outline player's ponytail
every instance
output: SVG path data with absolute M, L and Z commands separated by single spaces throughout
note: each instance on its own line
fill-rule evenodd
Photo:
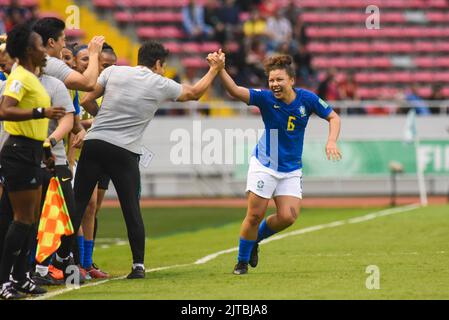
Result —
M 271 57 L 270 57 L 265 60 L 264 65 L 266 75 L 268 76 L 271 71 L 276 70 L 285 70 L 287 73 L 291 78 L 295 78 L 296 77 L 295 70 L 293 66 L 293 58 L 289 55 L 276 55 Z

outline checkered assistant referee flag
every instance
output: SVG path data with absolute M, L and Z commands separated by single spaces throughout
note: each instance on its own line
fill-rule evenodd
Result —
M 36 254 L 36 259 L 38 263 L 40 263 L 57 250 L 61 243 L 61 235 L 70 235 L 74 233 L 73 227 L 70 218 L 60 183 L 58 177 L 53 177 L 50 182 L 47 192 L 39 225 L 38 234 L 38 242 Z

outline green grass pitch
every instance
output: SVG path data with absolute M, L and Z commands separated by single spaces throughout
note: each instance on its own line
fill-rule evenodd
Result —
M 143 209 L 147 237 L 146 252 L 146 269 L 168 267 L 158 271 L 148 272 L 145 280 L 112 280 L 93 286 L 91 281 L 80 289 L 65 292 L 64 287 L 50 288 L 50 292 L 59 292 L 50 299 L 162 299 L 167 300 L 226 299 L 230 300 L 255 299 L 449 299 L 449 206 L 431 206 L 351 224 L 345 224 L 287 237 L 261 245 L 259 266 L 243 276 L 231 275 L 236 259 L 237 252 L 223 254 L 203 264 L 194 264 L 199 258 L 237 246 L 240 224 L 246 209 L 224 208 L 163 208 Z M 93 260 L 115 278 L 126 275 L 130 271 L 131 257 L 128 243 L 120 240 L 126 240 L 126 229 L 119 209 L 102 209 L 99 218 L 98 239 Z M 295 225 L 283 233 L 366 215 L 382 209 L 304 209 Z M 370 274 L 366 273 L 366 267 L 376 265 L 380 270 L 379 289 L 367 290 L 366 281 Z

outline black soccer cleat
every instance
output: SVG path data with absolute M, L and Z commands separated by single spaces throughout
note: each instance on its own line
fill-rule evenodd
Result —
M 34 295 L 41 295 L 47 293 L 46 289 L 41 287 L 34 282 L 28 273 L 27 276 L 24 280 L 18 281 L 13 281 L 12 283 L 14 287 L 17 291 L 25 294 Z
M 50 286 L 61 285 L 64 283 L 62 280 L 54 279 L 50 273 L 48 273 L 44 276 L 42 276 L 37 272 L 32 275 L 32 280 L 39 286 Z
M 258 260 L 259 244 L 257 243 L 255 243 L 251 252 L 249 261 L 249 265 L 253 268 L 255 268 L 258 264 Z
M 145 278 L 145 271 L 143 267 L 138 266 L 134 268 L 132 268 L 131 274 L 128 274 L 127 279 L 140 279 Z
M 239 261 L 235 266 L 233 272 L 233 274 L 238 275 L 242 275 L 247 273 L 248 271 L 248 263 Z
M 15 300 L 22 299 L 26 297 L 26 295 L 22 294 L 16 290 L 11 282 L 9 282 L 4 284 L 3 283 L 3 287 L 0 287 L 0 298 L 4 300 Z
M 64 281 L 71 280 L 75 280 L 74 277 L 79 279 L 79 284 L 84 284 L 85 282 L 85 278 L 80 269 L 78 265 L 76 265 L 72 256 L 69 256 L 69 258 L 64 260 L 65 261 L 61 262 L 56 259 L 52 262 L 53 266 L 63 271 L 64 279 Z

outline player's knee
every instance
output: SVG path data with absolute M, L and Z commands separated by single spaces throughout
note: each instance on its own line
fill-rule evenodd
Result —
M 293 224 L 294 224 L 298 217 L 299 213 L 295 208 L 291 207 L 290 207 L 289 211 L 284 213 L 280 215 L 280 219 L 285 226 L 289 226 Z
M 261 215 L 253 213 L 249 213 L 247 216 L 247 221 L 252 227 L 256 227 L 261 223 L 263 219 L 263 215 Z

